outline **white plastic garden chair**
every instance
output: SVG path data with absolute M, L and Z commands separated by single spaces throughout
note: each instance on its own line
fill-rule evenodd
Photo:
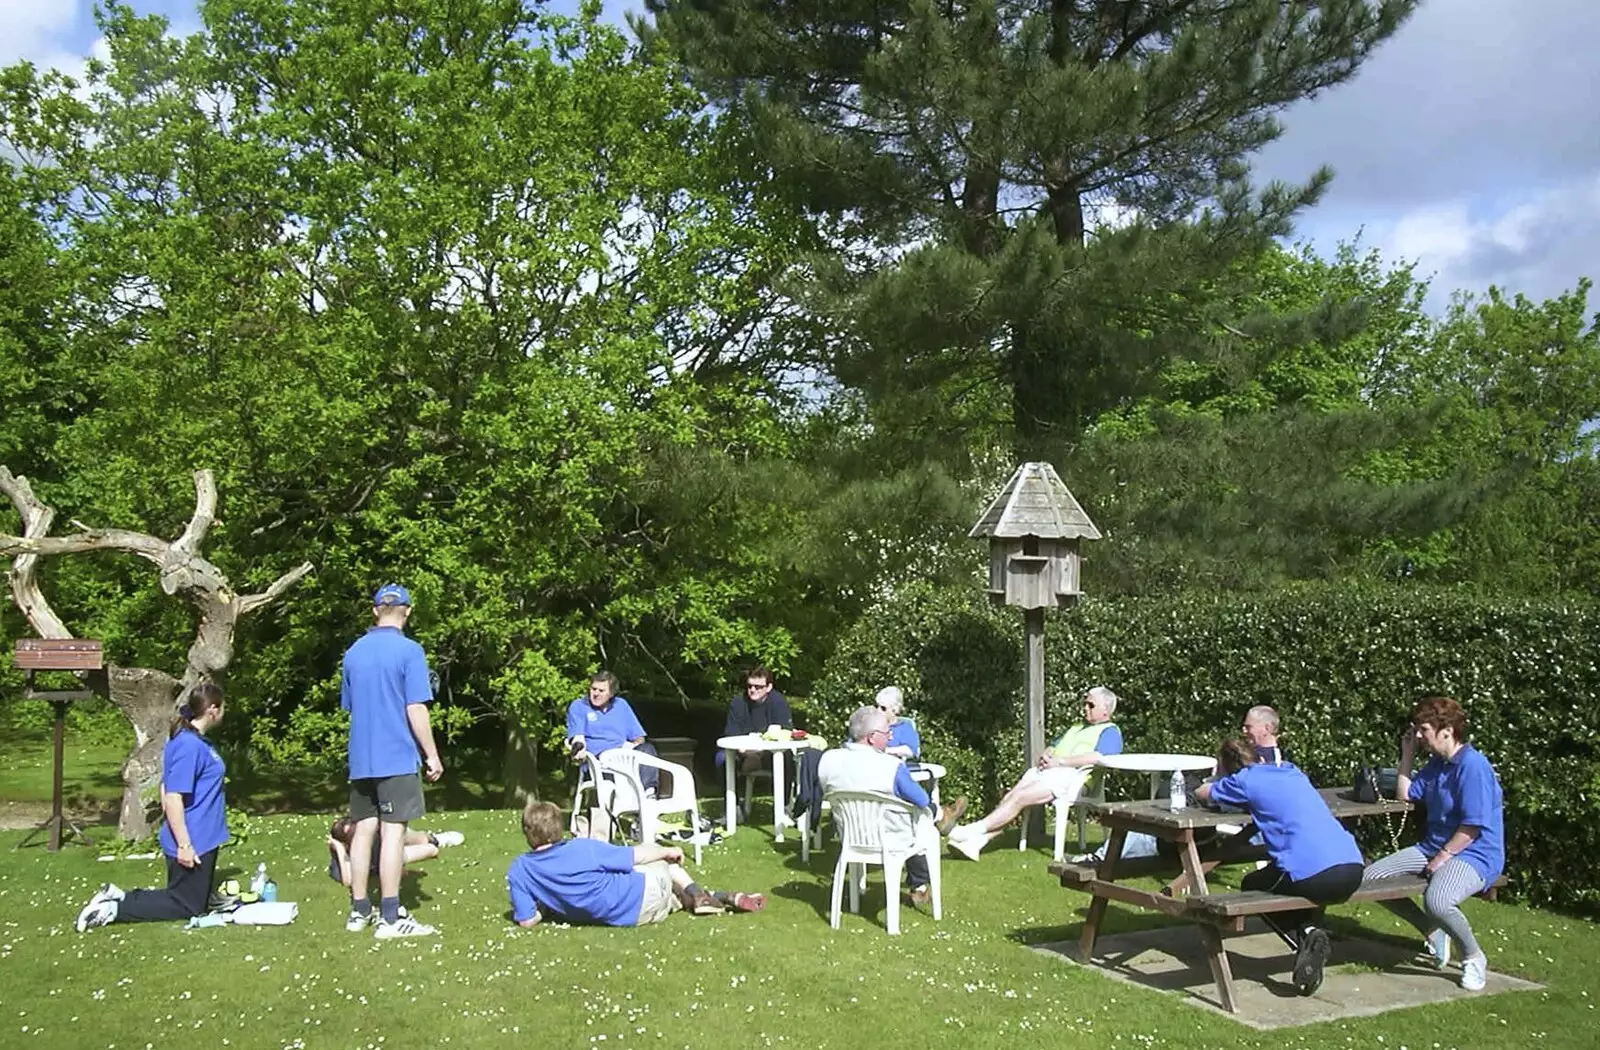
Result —
M 890 936 L 900 933 L 900 881 L 906 858 L 921 852 L 928 861 L 932 915 L 937 922 L 942 916 L 942 906 L 939 838 L 929 820 L 916 821 L 916 815 L 924 812 L 896 796 L 871 792 L 833 792 L 826 796 L 840 840 L 840 853 L 834 869 L 831 899 L 830 924 L 835 930 L 840 926 L 842 895 L 848 881 L 851 913 L 858 913 L 868 865 L 879 865 L 883 868 L 886 891 L 886 927 Z M 894 811 L 903 812 L 920 831 L 919 841 L 905 849 L 886 848 L 884 841 L 884 819 Z
M 1069 803 L 1065 805 L 1053 800 L 1045 805 L 1053 822 L 1053 860 L 1064 861 L 1067 824 L 1075 814 L 1078 836 L 1078 853 L 1084 853 L 1086 848 L 1086 824 L 1088 804 L 1105 802 L 1105 779 L 1096 771 L 1089 776 L 1078 795 Z M 1020 821 L 1019 852 L 1027 849 L 1028 814 L 1024 814 L 1024 819 Z
M 811 850 L 820 850 L 823 846 L 823 819 L 830 805 L 825 797 L 819 808 L 819 818 L 815 828 L 811 828 L 809 808 L 802 812 L 795 823 L 800 837 L 802 862 L 809 862 Z
M 663 815 L 687 813 L 696 866 L 701 862 L 700 828 L 697 798 L 692 772 L 686 767 L 631 748 L 615 748 L 600 755 L 599 766 L 602 775 L 612 775 L 615 787 L 611 798 L 613 814 L 635 813 L 639 816 L 641 842 L 654 843 L 660 832 L 660 819 Z M 643 790 L 640 766 L 648 766 L 671 775 L 671 794 L 649 798 Z
M 577 836 L 580 832 L 579 820 L 586 817 L 586 808 L 583 804 L 585 793 L 594 794 L 594 807 L 609 815 L 613 808 L 614 781 L 602 776 L 595 756 L 586 753 L 583 761 L 579 767 L 578 781 L 575 790 L 568 831 Z M 614 822 L 608 824 L 608 841 L 610 828 L 614 828 Z

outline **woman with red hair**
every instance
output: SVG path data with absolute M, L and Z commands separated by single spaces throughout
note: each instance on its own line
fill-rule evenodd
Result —
M 1494 883 L 1504 867 L 1502 790 L 1490 761 L 1468 743 L 1469 729 L 1466 713 L 1456 700 L 1436 695 L 1419 700 L 1401 740 L 1397 785 L 1398 797 L 1425 804 L 1426 822 L 1421 842 L 1373 862 L 1363 873 L 1363 882 L 1404 875 L 1422 875 L 1429 880 L 1421 909 L 1411 897 L 1384 902 L 1385 906 L 1425 934 L 1426 952 L 1441 970 L 1449 963 L 1453 942 L 1462 952 L 1460 987 L 1479 991 L 1486 985 L 1486 959 L 1459 904 Z M 1425 766 L 1412 775 L 1418 744 L 1428 755 Z

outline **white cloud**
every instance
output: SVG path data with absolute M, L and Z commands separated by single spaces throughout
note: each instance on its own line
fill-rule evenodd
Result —
M 9 65 L 24 58 L 42 64 L 41 59 L 54 55 L 64 55 L 63 46 L 83 20 L 87 7 L 72 0 L 0 0 L 0 64 Z
M 1439 306 L 1455 290 L 1480 292 L 1492 284 L 1538 298 L 1550 297 L 1574 286 L 1582 276 L 1600 277 L 1600 174 L 1571 179 L 1506 199 L 1493 208 L 1467 197 L 1408 209 L 1392 222 L 1368 225 L 1368 237 L 1390 261 L 1416 261 L 1419 275 L 1434 277 L 1432 303 Z

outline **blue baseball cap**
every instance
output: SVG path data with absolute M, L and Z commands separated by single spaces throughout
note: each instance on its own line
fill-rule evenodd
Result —
M 374 607 L 391 606 L 408 606 L 412 604 L 410 595 L 406 588 L 398 584 L 390 583 L 382 586 L 374 593 L 373 602 Z

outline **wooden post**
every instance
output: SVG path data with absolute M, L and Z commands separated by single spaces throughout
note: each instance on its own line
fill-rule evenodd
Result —
M 52 700 L 54 714 L 52 810 L 48 825 L 47 851 L 56 852 L 61 848 L 62 826 L 64 821 L 63 802 L 64 726 L 67 710 L 67 702 L 60 700 Z
M 1030 769 L 1034 766 L 1045 749 L 1045 707 L 1044 610 L 1040 608 L 1025 609 L 1026 664 L 1025 677 L 1026 709 L 1025 719 L 1027 756 Z
M 1044 608 L 1027 608 L 1025 612 L 1025 641 L 1026 657 L 1025 680 L 1026 709 L 1025 714 L 1026 750 L 1029 769 L 1035 768 L 1039 758 L 1045 749 L 1045 715 Z M 1041 837 L 1046 829 L 1044 815 L 1048 806 L 1028 807 L 1023 819 L 1027 821 L 1027 832 L 1030 837 Z M 1067 819 L 1064 810 L 1060 819 Z

